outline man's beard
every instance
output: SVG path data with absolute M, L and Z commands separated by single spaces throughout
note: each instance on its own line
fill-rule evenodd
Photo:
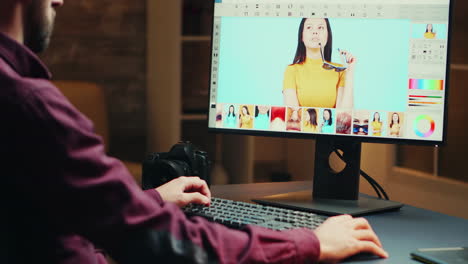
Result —
M 24 44 L 34 52 L 39 53 L 43 51 L 48 47 L 53 29 L 53 19 L 49 20 L 46 15 L 46 1 L 42 0 L 33 0 L 27 8 L 25 12 L 24 21 Z

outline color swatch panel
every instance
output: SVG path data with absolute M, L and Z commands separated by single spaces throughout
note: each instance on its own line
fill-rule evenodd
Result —
M 444 89 L 444 81 L 442 80 L 421 79 L 420 79 L 409 79 L 409 89 L 428 90 L 440 90 L 440 91 Z

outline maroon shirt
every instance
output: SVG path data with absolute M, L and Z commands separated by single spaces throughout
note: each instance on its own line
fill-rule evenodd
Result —
M 94 133 L 92 123 L 71 105 L 58 89 L 51 84 L 49 71 L 29 49 L 0 33 L 0 118 L 2 125 L 0 129 L 0 158 L 1 162 L 3 211 L 8 217 L 1 217 L 2 247 L 0 262 L 13 263 L 106 263 L 105 258 L 95 247 L 103 248 L 121 263 L 164 263 L 169 259 L 176 261 L 208 263 L 261 263 L 265 262 L 300 263 L 317 261 L 320 249 L 318 240 L 311 230 L 299 229 L 280 232 L 249 225 L 244 231 L 233 230 L 198 217 L 189 218 L 174 204 L 164 202 L 156 190 L 142 191 L 122 163 L 106 155 L 101 138 Z

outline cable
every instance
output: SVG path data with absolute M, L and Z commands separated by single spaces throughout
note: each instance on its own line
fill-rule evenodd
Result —
M 373 182 L 373 183 L 380 191 L 386 200 L 389 200 L 389 198 L 387 194 L 384 190 L 382 186 L 379 183 L 366 173 L 364 171 L 360 170 L 361 174 L 367 179 Z
M 383 195 L 384 199 L 389 200 L 389 197 L 380 184 L 365 172 L 364 171 L 360 169 L 360 175 L 362 175 L 368 182 L 374 190 L 376 193 L 379 199 L 383 199 L 382 198 Z M 342 154 L 337 151 L 339 150 L 335 149 L 334 150 L 335 154 L 344 162 L 346 163 L 346 162 Z
M 363 175 L 361 170 L 361 174 L 368 182 L 377 194 L 378 196 L 378 198 L 382 199 L 382 195 L 379 188 L 375 185 L 373 181 L 372 180 L 374 179 L 370 178 L 367 174 Z
M 360 170 L 360 174 L 365 178 L 377 194 L 380 199 L 382 199 L 382 195 L 387 200 L 389 200 L 389 198 L 387 194 L 384 190 L 382 186 L 370 176 L 365 172 L 362 170 Z M 335 153 L 345 162 L 344 157 L 336 150 L 335 149 Z
M 379 188 L 374 184 L 375 182 L 371 177 L 366 174 L 367 173 L 362 174 L 362 171 L 360 171 L 363 176 L 368 182 L 377 194 L 378 198 L 382 199 L 382 195 Z M 344 162 L 346 163 L 342 154 L 337 151 L 339 150 L 335 149 L 334 151 L 337 156 Z
M 371 177 L 366 173 L 364 171 L 360 170 L 360 174 L 365 178 L 374 190 L 379 198 L 382 199 L 382 195 L 383 195 L 385 199 L 389 200 L 388 196 L 381 186 L 380 184 L 379 184 Z M 341 153 L 340 153 L 335 149 L 334 151 L 341 160 L 345 162 L 344 158 Z

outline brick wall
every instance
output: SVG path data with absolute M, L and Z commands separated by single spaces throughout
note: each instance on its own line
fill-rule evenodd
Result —
M 41 56 L 52 72 L 54 80 L 77 80 L 94 82 L 104 87 L 108 105 L 110 136 L 110 154 L 121 158 L 139 161 L 145 153 L 146 137 L 146 103 L 145 99 L 146 87 L 146 0 L 125 1 L 121 0 L 82 0 L 78 1 L 66 1 L 64 6 L 58 12 L 55 29 L 51 45 L 47 51 Z

